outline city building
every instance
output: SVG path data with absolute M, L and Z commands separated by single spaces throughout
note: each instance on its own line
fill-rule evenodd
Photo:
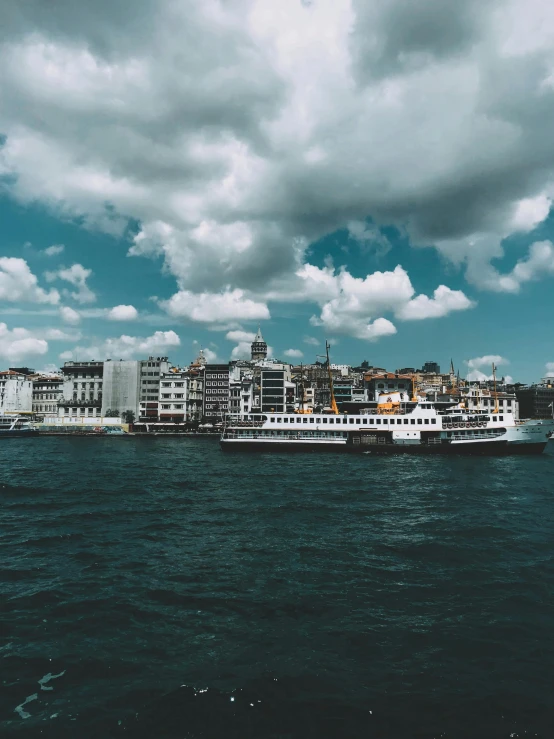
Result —
M 167 357 L 157 357 L 151 356 L 146 360 L 140 360 L 140 399 L 139 403 L 138 420 L 143 421 L 150 420 L 158 416 L 158 409 L 160 390 L 160 383 L 161 377 L 169 372 L 170 368 L 170 364 Z
M 260 367 L 260 404 L 261 412 L 293 412 L 295 405 L 295 385 L 291 380 L 291 370 L 289 365 L 268 362 L 267 365 Z
M 167 374 L 162 376 L 160 380 L 160 386 L 158 412 L 159 421 L 168 423 L 184 423 L 187 416 L 187 397 L 188 375 L 187 369 L 179 371 L 172 371 Z
M 254 362 L 266 359 L 268 350 L 267 344 L 263 338 L 260 326 L 253 342 L 251 346 L 251 358 Z
M 103 383 L 101 413 L 102 417 L 115 416 L 123 417 L 126 413 L 132 413 L 134 419 L 138 418 L 139 412 L 139 391 L 141 378 L 140 371 L 141 362 L 134 360 L 122 360 L 116 361 L 108 360 L 104 362 L 103 375 Z
M 385 373 L 386 374 L 375 375 L 367 374 L 364 379 L 364 387 L 367 392 L 367 400 L 377 400 L 380 394 L 384 393 L 397 391 L 406 395 L 407 401 L 412 397 L 413 381 L 412 376 L 399 374 Z
M 222 420 L 229 410 L 229 364 L 206 364 L 204 368 L 204 380 L 203 415 L 206 419 L 215 420 Z
M 33 385 L 28 375 L 12 370 L 8 370 L 0 372 L 0 413 L 32 413 L 33 395 Z
M 64 381 L 62 376 L 48 375 L 31 375 L 32 385 L 32 409 L 33 413 L 40 417 L 58 417 L 58 402 L 63 396 L 63 385 Z
M 63 393 L 58 402 L 58 415 L 76 417 L 101 417 L 104 361 L 66 361 L 61 369 L 63 377 Z
M 429 374 L 440 375 L 440 366 L 436 362 L 430 361 L 426 361 L 419 372 L 425 374 Z
M 522 418 L 552 418 L 554 415 L 554 378 L 545 378 L 541 383 L 525 387 L 518 388 L 515 392 L 519 405 L 520 414 Z

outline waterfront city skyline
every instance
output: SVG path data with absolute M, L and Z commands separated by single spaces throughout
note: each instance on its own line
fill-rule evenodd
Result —
M 151 354 L 168 355 L 175 364 L 188 365 L 202 345 L 210 362 L 247 358 L 259 324 L 274 356 L 292 363 L 313 362 L 330 339 L 333 363 L 369 364 L 393 369 L 434 360 L 446 368 L 452 357 L 463 378 L 490 372 L 482 357 L 496 356 L 499 373 L 529 383 L 554 370 L 549 307 L 554 274 L 550 109 L 554 104 L 552 40 L 548 31 L 552 10 L 539 3 L 505 3 L 503 16 L 496 7 L 457 8 L 446 16 L 433 1 L 425 3 L 430 16 L 394 1 L 383 11 L 358 2 L 284 2 L 275 7 L 253 0 L 230 10 L 217 3 L 193 4 L 143 1 L 139 20 L 106 7 L 99 17 L 77 3 L 59 14 L 19 9 L 8 15 L 0 42 L 4 71 L 0 117 L 0 214 L 3 226 L 0 248 L 0 362 L 2 367 L 26 365 L 50 370 L 71 359 L 144 358 Z M 431 20 L 443 30 L 429 36 L 424 30 Z M 374 44 L 372 33 L 389 41 Z M 194 49 L 202 49 L 201 69 Z

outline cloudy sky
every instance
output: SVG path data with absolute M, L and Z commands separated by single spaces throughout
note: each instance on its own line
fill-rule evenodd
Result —
M 242 356 L 259 322 L 275 356 L 313 360 L 330 338 L 335 362 L 368 362 L 393 369 L 434 359 L 446 367 L 452 357 L 462 374 L 488 372 L 488 358 L 496 357 L 502 372 L 527 381 L 538 379 L 553 361 L 554 216 L 550 212 L 554 186 L 554 5 L 548 0 L 251 0 L 56 0 L 3 0 L 0 33 L 0 364 L 43 367 L 73 358 L 144 357 L 150 353 L 167 354 L 177 363 L 189 363 L 200 345 L 219 360 Z

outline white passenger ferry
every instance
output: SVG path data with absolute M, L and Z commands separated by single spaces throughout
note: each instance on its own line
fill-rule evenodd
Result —
M 223 431 L 220 444 L 223 450 L 316 450 L 386 453 L 527 454 L 537 454 L 543 451 L 554 428 L 554 420 L 517 420 L 511 412 L 471 411 L 457 404 L 445 409 L 437 408 L 434 403 L 420 399 L 404 402 L 390 396 L 380 399 L 376 408 L 363 411 L 356 415 L 332 413 L 279 413 L 251 414 L 228 424 Z
M 33 426 L 28 418 L 14 414 L 8 414 L 0 413 L 0 438 L 17 437 L 28 437 L 38 435 L 38 430 Z

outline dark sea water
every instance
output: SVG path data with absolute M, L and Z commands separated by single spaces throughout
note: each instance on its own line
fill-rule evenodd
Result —
M 0 737 L 126 737 L 242 739 L 366 738 L 554 737 L 554 448 L 538 458 L 433 458 L 260 454 L 223 454 L 214 439 L 63 438 L 5 439 L 0 442 L 0 677 Z

